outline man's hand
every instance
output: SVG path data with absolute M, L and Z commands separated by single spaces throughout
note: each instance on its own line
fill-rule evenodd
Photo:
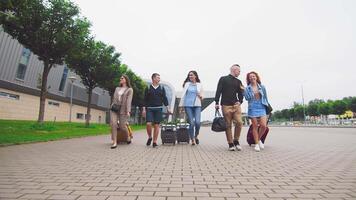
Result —
M 179 107 L 178 111 L 179 109 L 179 113 L 183 113 L 183 109 L 184 111 L 183 107 Z
M 217 103 L 215 106 L 215 109 L 219 110 L 220 108 L 220 107 Z
M 146 115 L 146 109 L 144 107 L 142 110 L 142 117 L 144 117 L 145 119 Z
M 245 90 L 245 88 L 243 84 L 241 84 L 240 87 L 241 90 Z

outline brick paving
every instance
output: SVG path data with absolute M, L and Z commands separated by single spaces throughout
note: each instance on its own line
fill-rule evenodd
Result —
M 280 199 L 356 199 L 356 129 L 348 128 L 294 128 L 272 127 L 264 151 L 256 152 L 246 144 L 246 128 L 244 128 L 240 139 L 244 150 L 240 152 L 228 152 L 224 133 L 212 133 L 208 127 L 203 127 L 200 138 L 201 144 L 194 146 L 185 144 L 160 146 L 156 149 L 145 146 L 146 136 L 143 131 L 135 133 L 133 143 L 129 145 L 119 145 L 117 149 L 111 150 L 109 135 L 73 139 L 42 143 L 9 146 L 0 148 L 0 199 L 13 199 L 92 200 L 189 200 Z

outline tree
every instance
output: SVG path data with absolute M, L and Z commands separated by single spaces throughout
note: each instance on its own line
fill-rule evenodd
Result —
M 79 9 L 72 2 L 65 0 L 2 0 L 0 3 L 0 23 L 5 31 L 27 48 L 37 55 L 39 60 L 43 61 L 43 71 L 41 80 L 40 105 L 38 118 L 38 122 L 42 123 L 44 119 L 45 106 L 45 102 L 47 94 L 47 78 L 51 68 L 57 64 L 62 65 L 69 50 L 74 47 L 76 43 L 80 43 L 89 32 L 90 23 L 85 19 L 79 18 Z
M 282 118 L 287 119 L 289 120 L 291 117 L 288 109 L 285 109 L 281 110 L 281 112 Z
M 98 83 L 100 87 L 108 91 L 110 96 L 113 97 L 113 96 L 115 89 L 119 84 L 119 79 L 121 75 L 120 70 L 120 61 L 118 60 L 112 64 L 109 68 L 108 70 L 109 70 L 105 79 L 98 80 Z
M 294 112 L 294 119 L 297 120 L 304 120 L 304 111 L 305 107 L 304 109 L 303 105 L 299 104 L 294 104 L 294 108 L 293 106 Z
M 328 116 L 331 112 L 331 103 L 327 102 L 323 102 L 325 103 L 321 103 L 319 106 L 319 113 L 326 116 L 327 114 Z
M 332 113 L 337 115 L 341 115 L 344 114 L 347 109 L 347 103 L 346 105 L 345 101 L 341 100 L 336 100 L 332 105 Z
M 277 119 L 278 120 L 279 119 L 283 119 L 282 112 L 278 110 L 274 112 L 273 111 L 272 119 L 273 121 Z
M 93 89 L 99 85 L 100 80 L 106 79 L 108 75 L 112 72 L 112 68 L 113 64 L 118 63 L 119 54 L 115 52 L 115 47 L 106 45 L 102 42 L 97 42 L 92 38 L 88 38 L 88 39 L 74 47 L 67 56 L 66 60 L 69 65 L 80 77 L 87 90 L 88 95 L 86 125 L 88 127 L 90 122 L 92 93 Z
M 307 108 L 307 112 L 309 116 L 318 116 L 320 115 L 319 110 L 319 104 L 317 103 L 313 103 L 309 104 Z
M 356 97 L 354 97 L 351 99 L 350 106 L 350 110 L 355 113 L 356 111 Z
M 344 101 L 346 104 L 346 109 L 349 110 L 351 109 L 351 102 L 353 97 L 349 96 L 350 97 L 345 97 L 341 100 Z

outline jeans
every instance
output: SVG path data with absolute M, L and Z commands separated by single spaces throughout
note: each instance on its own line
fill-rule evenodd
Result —
M 201 108 L 200 106 L 196 106 L 194 107 L 185 107 L 185 111 L 187 115 L 188 119 L 189 127 L 189 131 L 190 139 L 195 139 L 199 134 L 201 118 Z M 195 131 L 194 129 L 195 127 Z

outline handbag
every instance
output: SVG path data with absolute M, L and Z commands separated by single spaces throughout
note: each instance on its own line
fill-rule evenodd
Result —
M 272 106 L 268 103 L 268 105 L 265 105 L 266 113 L 268 115 L 270 115 L 271 114 L 273 110 Z
M 120 111 L 121 105 L 120 105 L 113 103 L 110 109 L 112 111 L 118 113 Z M 126 88 L 123 93 L 124 94 L 129 88 Z
M 114 105 L 113 103 L 110 109 L 111 111 L 116 112 L 116 113 L 120 111 L 120 105 L 114 103 Z
M 212 124 L 211 129 L 212 131 L 217 132 L 221 132 L 226 131 L 227 128 L 225 119 L 223 118 L 218 109 L 216 109 L 215 113 L 215 117 Z

